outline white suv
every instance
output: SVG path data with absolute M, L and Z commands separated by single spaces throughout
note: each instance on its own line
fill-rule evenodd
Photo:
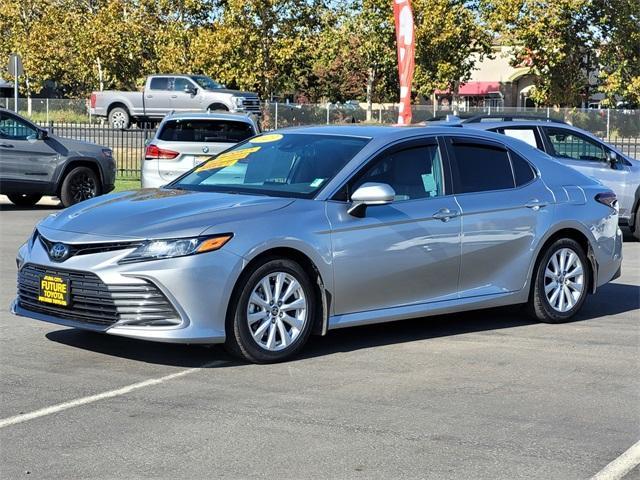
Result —
M 189 113 L 169 115 L 160 124 L 153 139 L 147 144 L 142 169 L 141 183 L 143 188 L 155 188 L 163 186 L 194 167 L 236 144 L 261 132 L 259 125 L 252 115 L 232 113 L 212 112 L 214 113 Z

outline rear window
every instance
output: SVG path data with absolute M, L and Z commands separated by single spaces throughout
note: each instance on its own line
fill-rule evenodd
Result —
M 252 126 L 245 122 L 241 122 L 225 120 L 217 120 L 200 119 L 196 120 L 174 120 L 165 122 L 158 136 L 159 139 L 164 141 L 193 142 L 230 143 L 237 143 L 247 139 L 255 135 Z
M 153 90 L 168 90 L 169 88 L 169 78 L 165 77 L 157 77 L 151 79 L 149 88 Z

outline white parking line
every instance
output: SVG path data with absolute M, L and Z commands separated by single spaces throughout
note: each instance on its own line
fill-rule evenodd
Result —
M 227 361 L 214 361 L 198 367 L 188 369 L 162 377 L 148 380 L 133 384 L 117 389 L 85 397 L 80 398 L 27 413 L 10 417 L 0 420 L 0 428 L 6 427 L 56 413 L 69 409 L 92 403 L 101 400 L 124 395 L 139 389 L 160 384 L 201 370 L 206 368 L 215 367 L 228 363 Z
M 640 441 L 638 441 L 599 472 L 590 479 L 593 480 L 616 480 L 621 479 L 634 468 L 640 464 Z

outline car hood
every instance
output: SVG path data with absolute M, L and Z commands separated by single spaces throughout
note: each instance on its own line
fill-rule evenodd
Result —
M 96 144 L 88 142 L 50 135 L 46 142 L 57 151 L 64 149 L 63 156 L 70 156 L 70 154 L 85 154 L 87 153 L 92 154 L 101 153 L 102 148 L 107 148 Z
M 282 208 L 292 203 L 292 199 L 270 197 L 168 189 L 143 189 L 130 192 L 121 192 L 103 196 L 83 202 L 47 217 L 38 227 L 39 231 L 50 240 L 74 243 L 79 243 L 187 237 L 201 235 L 205 230 L 228 222 L 248 219 L 264 213 Z
M 231 94 L 235 96 L 250 97 L 255 97 L 259 96 L 255 93 L 244 91 L 235 90 L 229 89 L 224 88 L 226 89 L 219 88 L 221 89 L 214 89 L 208 90 L 206 91 L 212 92 L 228 94 Z

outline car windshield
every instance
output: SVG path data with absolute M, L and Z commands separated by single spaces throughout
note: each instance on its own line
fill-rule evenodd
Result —
M 204 89 L 210 90 L 220 89 L 224 87 L 220 84 L 214 81 L 210 78 L 206 76 L 201 75 L 197 76 L 190 76 L 198 85 Z
M 368 142 L 368 138 L 318 134 L 288 133 L 274 133 L 259 136 L 230 149 L 203 163 L 167 186 L 171 188 L 205 191 L 255 194 L 303 198 L 311 198 L 353 158 Z

